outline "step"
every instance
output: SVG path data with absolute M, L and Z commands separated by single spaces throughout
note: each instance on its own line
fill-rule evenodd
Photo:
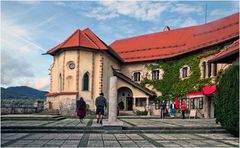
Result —
M 12 121 L 19 120 L 36 120 L 40 121 L 38 120 L 45 121 L 55 121 L 65 119 L 63 116 L 59 115 L 45 115 L 41 114 L 43 115 L 35 114 L 37 115 L 33 114 L 12 114 L 10 115 L 3 115 L 1 116 L 1 120 L 14 120 Z
M 3 133 L 11 133 L 15 132 L 24 133 L 24 132 L 31 133 L 45 133 L 43 132 L 50 133 L 226 133 L 226 130 L 220 127 L 206 127 L 208 128 L 198 127 L 171 127 L 125 127 L 124 126 L 122 130 L 106 130 L 105 131 L 103 127 L 73 127 L 75 126 L 69 127 L 58 127 L 54 126 L 50 127 L 40 126 L 31 126 L 33 127 L 27 126 L 13 126 L 15 127 L 9 126 L 4 126 L 0 128 Z

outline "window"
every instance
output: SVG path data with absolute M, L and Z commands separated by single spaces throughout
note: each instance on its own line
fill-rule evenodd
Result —
M 61 73 L 59 76 L 59 91 L 62 92 L 63 88 L 62 77 Z
M 182 67 L 182 78 L 186 78 L 188 75 L 188 67 L 184 67 L 183 69 Z
M 216 76 L 217 74 L 217 64 L 215 62 L 213 65 L 213 76 Z
M 133 75 L 133 80 L 137 82 L 141 81 L 140 80 L 140 77 L 141 73 L 139 72 L 135 72 Z
M 208 76 L 210 79 L 212 70 L 211 64 L 212 63 L 208 63 Z
M 84 91 L 88 91 L 89 89 L 89 78 L 88 73 L 85 73 L 83 77 L 83 85 L 82 90 Z
M 159 70 L 156 70 L 152 71 L 152 80 L 158 80 L 159 78 Z
M 141 107 L 146 106 L 146 99 L 148 98 L 136 98 L 136 105 L 137 107 Z
M 202 71 L 203 77 L 205 80 L 206 76 L 206 62 L 203 62 L 202 65 Z
M 201 97 L 199 98 L 192 98 L 191 101 L 191 109 L 203 109 L 203 98 Z

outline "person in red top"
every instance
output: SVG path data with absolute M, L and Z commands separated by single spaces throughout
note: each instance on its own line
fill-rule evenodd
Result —
M 182 114 L 182 119 L 185 119 L 185 114 L 187 106 L 185 102 L 183 101 L 181 106 Z

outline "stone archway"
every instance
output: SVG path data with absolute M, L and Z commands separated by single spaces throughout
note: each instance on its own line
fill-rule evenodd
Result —
M 118 92 L 118 96 L 117 94 L 118 98 L 117 96 L 119 110 L 132 111 L 133 109 L 133 103 L 134 103 L 132 90 L 130 88 L 126 87 L 123 87 L 119 88 L 117 92 Z

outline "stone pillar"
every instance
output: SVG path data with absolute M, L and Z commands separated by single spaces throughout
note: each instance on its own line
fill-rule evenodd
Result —
M 114 76 L 110 78 L 109 93 L 109 116 L 108 121 L 111 122 L 115 122 L 117 118 L 117 78 L 118 77 Z
M 207 96 L 205 94 L 204 97 L 204 106 L 205 104 L 204 108 L 205 106 L 204 113 L 204 118 L 209 118 L 209 101 Z
M 148 114 L 146 115 L 150 116 L 149 101 L 149 96 L 146 101 L 146 106 Z

